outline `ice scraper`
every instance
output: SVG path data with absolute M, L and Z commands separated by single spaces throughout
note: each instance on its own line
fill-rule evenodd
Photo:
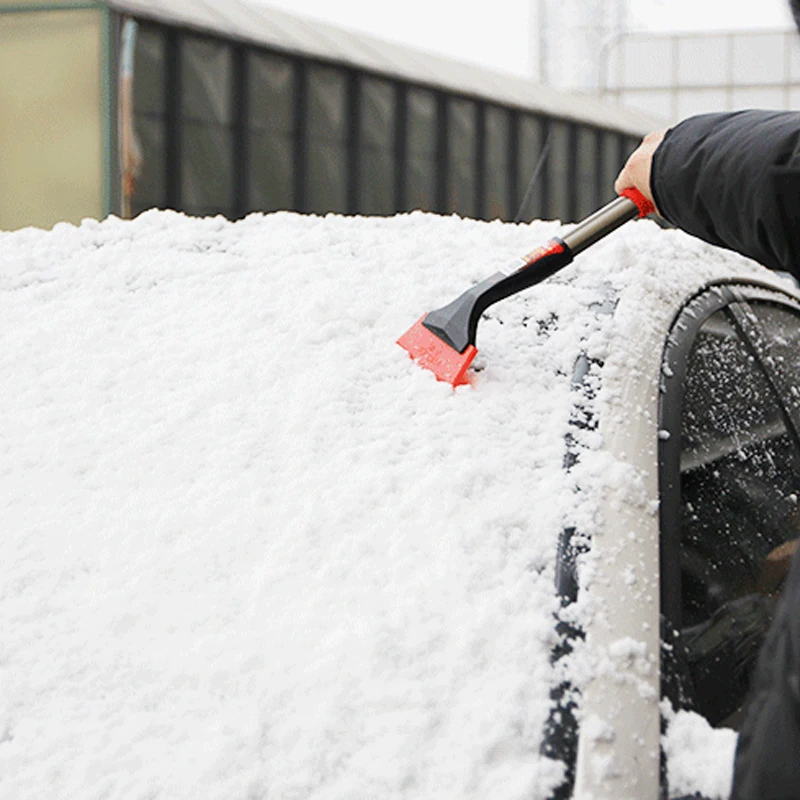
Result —
M 475 344 L 478 321 L 488 307 L 505 298 L 544 280 L 572 262 L 575 256 L 631 219 L 648 215 L 654 211 L 654 207 L 638 190 L 631 188 L 623 191 L 621 195 L 585 219 L 561 238 L 554 238 L 524 257 L 522 265 L 509 275 L 499 272 L 469 289 L 449 304 L 424 315 L 397 341 L 419 365 L 432 371 L 439 380 L 456 386 L 468 383 L 467 371 L 477 352 Z

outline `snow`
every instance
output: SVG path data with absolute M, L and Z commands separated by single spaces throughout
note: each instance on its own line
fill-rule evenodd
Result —
M 667 761 L 670 798 L 677 798 L 696 793 L 709 798 L 727 798 L 731 792 L 733 763 L 737 739 L 736 732 L 725 728 L 713 729 L 701 715 L 686 711 L 673 711 L 668 701 L 663 701 L 662 710 L 668 726 L 662 742 Z
M 754 266 L 649 223 L 629 225 L 589 251 L 554 280 L 494 307 L 479 328 L 476 382 L 455 391 L 412 363 L 394 341 L 419 315 L 507 265 L 558 230 L 556 221 L 514 226 L 415 213 L 387 219 L 254 215 L 236 223 L 151 211 L 128 223 L 117 219 L 0 234 L 0 464 L 3 553 L 0 570 L 0 796 L 70 798 L 545 798 L 561 778 L 564 766 L 538 755 L 553 673 L 554 556 L 563 525 L 592 512 L 576 503 L 573 478 L 560 468 L 573 395 L 570 375 L 579 350 L 601 359 L 614 337 L 635 335 L 635 324 L 590 310 L 612 288 L 672 303 L 691 282 L 720 270 L 751 272 Z M 730 734 L 688 726 L 679 714 L 668 733 L 671 772 L 682 786 L 725 794 Z M 691 765 L 720 764 L 713 786 Z M 602 446 L 588 431 L 585 446 Z M 637 655 L 624 641 L 619 655 Z

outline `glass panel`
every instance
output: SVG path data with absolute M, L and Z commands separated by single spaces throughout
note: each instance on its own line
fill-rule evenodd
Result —
M 576 213 L 577 219 L 583 219 L 597 209 L 598 205 L 597 138 L 596 130 L 580 126 L 577 131 L 577 158 L 576 175 L 577 183 L 575 187 L 577 198 L 577 208 Z
M 650 38 L 627 38 L 623 39 L 621 60 L 623 77 L 622 84 L 629 87 L 661 87 L 669 85 L 672 81 L 675 44 L 672 38 L 657 39 Z
M 210 40 L 184 36 L 181 40 L 181 113 L 184 118 L 193 120 L 229 124 L 232 120 L 232 64 L 231 51 L 228 45 Z
M 569 127 L 567 123 L 559 121 L 552 121 L 549 129 L 550 147 L 547 161 L 549 199 L 547 213 L 550 218 L 558 219 L 565 222 L 571 221 L 569 174 Z
M 780 87 L 761 87 L 757 88 L 737 88 L 732 91 L 731 110 L 741 110 L 753 108 L 783 109 L 787 107 L 785 90 Z
M 436 149 L 437 114 L 436 99 L 432 92 L 415 89 L 410 89 L 407 94 L 408 136 L 408 152 L 434 154 Z
M 800 462 L 779 407 L 759 366 L 733 328 L 725 311 L 718 311 L 704 324 L 693 346 L 687 364 L 681 436 L 681 500 L 682 642 L 694 686 L 696 709 L 716 725 L 738 709 L 745 697 L 760 644 L 771 620 L 775 600 L 788 567 L 788 558 L 800 533 Z
M 706 87 L 727 85 L 730 81 L 728 64 L 729 58 L 730 36 L 686 36 L 678 39 L 678 81 L 679 85 Z
M 385 150 L 373 148 L 364 148 L 360 154 L 360 176 L 361 180 L 360 195 L 360 213 L 365 214 L 389 215 L 395 212 L 394 201 L 394 159 L 392 153 Z
M 278 56 L 248 52 L 249 84 L 248 88 L 249 126 L 251 130 L 268 129 L 288 133 L 294 131 L 294 105 L 295 77 L 293 64 L 290 60 Z
M 524 200 L 524 206 L 521 210 L 521 220 L 526 221 L 544 216 L 543 198 L 544 194 L 545 164 L 539 164 L 544 144 L 542 132 L 543 123 L 540 119 L 530 116 L 522 116 L 519 120 L 519 134 L 518 157 L 519 171 L 517 183 L 519 195 L 516 205 L 521 206 Z M 537 167 L 541 167 L 537 175 Z
M 448 129 L 448 148 L 450 157 L 459 160 L 474 160 L 476 148 L 477 112 L 476 104 L 470 101 L 450 99 L 447 105 Z
M 600 205 L 608 202 L 616 196 L 613 186 L 617 176 L 624 163 L 620 155 L 621 151 L 621 141 L 619 135 L 606 131 L 601 134 L 602 160 L 602 169 L 600 191 Z
M 509 219 L 514 215 L 509 206 L 509 146 L 510 124 L 508 112 L 500 108 L 488 107 L 485 112 L 486 139 L 485 148 L 485 162 L 486 166 L 485 185 L 486 189 L 485 204 L 485 214 L 487 219 Z
M 613 41 L 609 41 L 605 51 L 605 57 L 601 60 L 599 77 L 601 82 L 600 84 L 603 96 L 612 95 L 618 90 L 622 82 L 622 42 L 625 40 L 617 39 Z
M 465 217 L 475 217 L 475 211 L 477 186 L 475 164 L 461 160 L 451 161 L 448 178 L 448 213 L 455 213 Z
M 692 115 L 727 110 L 729 102 L 729 95 L 726 89 L 711 89 L 707 90 L 699 89 L 697 90 L 687 90 L 680 92 L 677 96 L 677 112 L 681 119 Z
M 789 73 L 788 78 L 789 82 L 795 84 L 800 80 L 800 41 L 796 34 L 787 32 L 784 37 L 784 46 L 787 51 Z
M 787 76 L 787 61 L 784 47 L 785 39 L 781 33 L 766 33 L 735 36 L 733 43 L 733 83 L 737 85 L 774 84 L 783 82 Z
M 143 156 L 140 168 L 140 172 L 135 181 L 132 208 L 134 215 L 147 208 L 155 207 L 164 208 L 166 201 L 166 193 L 165 178 L 166 174 L 165 129 L 163 120 L 149 117 L 138 117 L 136 121 L 136 134 Z
M 294 141 L 290 136 L 269 132 L 257 132 L 249 135 L 249 151 L 250 155 L 248 211 L 272 211 L 293 208 L 294 164 Z
M 509 114 L 504 108 L 487 107 L 485 111 L 486 138 L 487 160 L 497 163 L 507 163 L 510 125 Z
M 136 112 L 163 115 L 166 109 L 165 92 L 165 38 L 162 30 L 141 25 L 137 30 L 134 61 L 134 107 Z
M 433 93 L 425 90 L 410 88 L 407 93 L 407 163 L 406 186 L 406 209 L 436 210 L 437 165 L 436 161 L 437 139 L 437 103 Z
M 371 78 L 362 77 L 359 83 L 360 97 L 360 111 L 359 118 L 361 130 L 361 140 L 363 144 L 374 145 L 387 149 L 393 148 L 394 144 L 395 112 L 395 97 L 394 86 L 389 82 Z
M 468 216 L 475 216 L 477 180 L 476 146 L 477 142 L 477 105 L 471 101 L 450 99 L 447 104 L 448 155 L 447 212 Z
M 641 139 L 636 138 L 628 136 L 625 136 L 623 141 L 624 159 L 625 162 L 631 153 L 641 144 Z
M 391 82 L 370 78 L 362 77 L 359 82 L 360 93 L 359 120 L 361 134 L 359 160 L 359 212 L 363 214 L 390 214 L 395 211 L 394 202 L 395 169 L 394 158 L 395 123 L 395 90 Z
M 131 208 L 134 215 L 148 208 L 155 207 L 163 208 L 166 204 L 166 93 L 165 62 L 166 43 L 163 29 L 141 25 L 137 32 L 134 59 L 134 132 L 141 154 L 141 160 L 135 182 Z
M 343 71 L 335 68 L 316 66 L 309 66 L 307 74 L 308 99 L 307 118 L 308 128 L 306 166 L 306 204 L 308 212 L 321 214 L 330 213 L 347 213 L 347 102 L 346 79 Z
M 183 149 L 181 161 L 182 189 L 182 209 L 190 214 L 207 215 L 221 214 L 232 215 L 233 207 L 232 155 L 232 139 L 229 129 L 223 127 L 184 122 L 182 134 L 183 140 Z
M 185 35 L 180 39 L 181 131 L 181 167 L 180 208 L 190 214 L 205 215 L 223 214 L 232 216 L 233 202 L 232 67 L 231 48 L 227 44 L 208 39 Z
M 336 142 L 327 142 L 320 139 L 310 144 L 308 155 L 308 173 L 307 204 L 309 212 L 318 214 L 335 213 L 346 213 L 346 178 L 346 155 L 344 146 Z
M 407 210 L 419 209 L 421 210 L 436 211 L 436 160 L 431 156 L 409 154 L 407 164 L 406 202 Z
M 310 138 L 321 137 L 328 140 L 344 140 L 346 136 L 346 82 L 344 72 L 335 68 L 316 66 L 309 66 L 307 74 L 308 82 L 308 115 L 307 120 Z
M 639 91 L 629 90 L 624 91 L 619 94 L 619 102 L 623 105 L 640 110 L 653 115 L 668 118 L 673 117 L 673 108 L 676 102 L 674 89 L 657 89 L 655 90 L 643 90 Z
M 781 372 L 787 387 L 787 394 L 781 398 L 788 408 L 800 411 L 800 318 L 798 314 L 787 309 L 770 303 L 753 301 L 750 305 L 761 325 L 769 345 L 771 354 Z

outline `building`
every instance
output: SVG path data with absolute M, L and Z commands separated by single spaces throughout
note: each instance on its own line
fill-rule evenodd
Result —
M 602 97 L 667 119 L 672 123 L 697 113 L 739 110 L 749 108 L 767 108 L 783 110 L 800 110 L 800 37 L 795 29 L 787 30 L 739 31 L 672 34 L 628 33 L 609 41 L 601 59 Z
M 199 0 L 68 0 L 49 2 L 0 0 L 0 230 L 132 212 L 154 207 L 238 218 L 252 211 L 287 209 L 313 213 L 384 214 L 420 209 L 486 219 L 550 217 L 574 221 L 612 197 L 613 177 L 643 134 L 660 123 L 651 116 L 583 96 L 574 95 L 238 0 L 217 5 Z M 133 181 L 122 173 L 133 167 Z

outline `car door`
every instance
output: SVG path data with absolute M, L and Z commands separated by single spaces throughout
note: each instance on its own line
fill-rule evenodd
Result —
M 662 628 L 666 646 L 662 654 L 662 691 L 677 707 L 695 710 L 716 726 L 738 727 L 759 648 L 769 627 L 791 557 L 800 539 L 800 304 L 793 295 L 765 287 L 730 284 L 711 287 L 690 301 L 677 316 L 665 347 L 659 409 L 660 556 Z

